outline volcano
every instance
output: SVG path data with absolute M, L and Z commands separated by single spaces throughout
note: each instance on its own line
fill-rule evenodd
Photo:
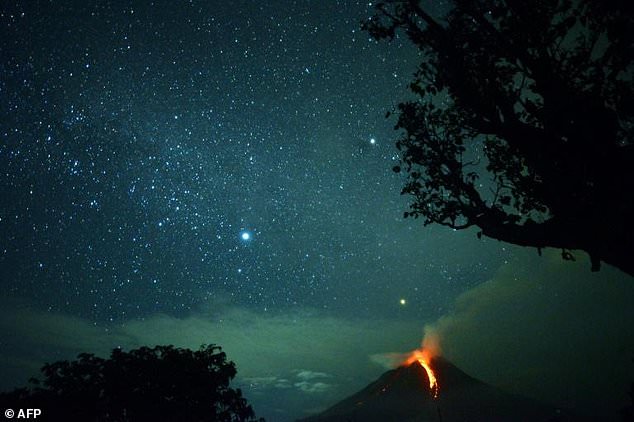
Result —
M 437 384 L 437 388 L 433 388 L 426 370 L 418 361 L 386 372 L 365 388 L 317 415 L 303 419 L 297 422 L 391 422 L 440 421 L 444 422 L 465 421 L 556 421 L 573 420 L 562 411 L 533 400 L 513 395 L 486 384 L 468 375 L 448 361 L 440 357 L 435 357 L 430 362 Z

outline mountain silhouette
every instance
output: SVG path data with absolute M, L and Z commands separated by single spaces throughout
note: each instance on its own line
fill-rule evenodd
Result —
M 431 362 L 439 387 L 439 395 L 435 400 L 429 385 L 429 379 L 425 370 L 418 362 L 386 372 L 368 386 L 317 415 L 302 419 L 298 422 L 404 422 L 437 421 L 447 422 L 462 421 L 562 421 L 574 420 L 568 414 L 548 405 L 529 399 L 510 394 L 482 382 L 468 375 L 445 359 L 436 356 Z

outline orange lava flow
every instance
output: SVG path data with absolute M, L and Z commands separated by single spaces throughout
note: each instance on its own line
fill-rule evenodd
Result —
M 431 394 L 433 398 L 437 398 L 439 393 L 439 387 L 437 379 L 433 370 L 430 365 L 431 356 L 429 352 L 424 349 L 423 350 L 417 349 L 411 353 L 406 362 L 407 366 L 417 361 L 419 362 L 426 372 L 429 380 L 429 386 Z

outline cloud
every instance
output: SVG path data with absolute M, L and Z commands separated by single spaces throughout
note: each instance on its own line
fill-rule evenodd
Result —
M 299 388 L 301 391 L 312 394 L 317 393 L 322 393 L 332 388 L 332 385 L 323 381 L 325 379 L 332 378 L 332 375 L 322 372 L 318 372 L 307 370 L 301 370 L 296 372 L 295 377 L 301 381 L 294 382 L 294 386 Z
M 374 354 L 370 356 L 370 360 L 385 369 L 393 369 L 401 365 L 408 357 L 408 353 L 392 352 L 388 352 L 384 353 Z
M 326 391 L 332 387 L 332 385 L 323 381 L 323 379 L 332 378 L 333 376 L 329 374 L 307 370 L 296 370 L 290 379 L 273 376 L 265 377 L 249 377 L 243 378 L 244 382 L 248 383 L 249 387 L 253 389 L 268 389 L 272 388 L 279 389 L 288 389 L 296 387 L 303 392 L 308 393 L 321 393 Z
M 296 376 L 301 379 L 304 380 L 312 380 L 320 378 L 329 378 L 333 376 L 322 372 L 316 372 L 308 370 L 301 370 L 297 372 Z
M 248 384 L 250 388 L 255 389 L 268 388 L 285 389 L 292 388 L 293 386 L 292 382 L 287 379 L 274 376 L 269 376 L 267 377 L 243 377 L 243 381 Z
M 563 262 L 557 253 L 547 253 L 543 258 L 521 255 L 521 259 L 501 267 L 493 279 L 465 292 L 457 298 L 453 311 L 427 327 L 426 332 L 440 339 L 443 354 L 468 373 L 505 389 L 554 403 L 605 416 L 617 410 L 628 402 L 629 385 L 634 379 L 633 363 L 634 349 L 634 280 L 612 268 L 606 266 L 598 273 L 591 273 L 587 262 Z
M 302 391 L 309 393 L 322 393 L 330 389 L 331 385 L 321 382 L 302 381 L 294 384 L 297 387 Z

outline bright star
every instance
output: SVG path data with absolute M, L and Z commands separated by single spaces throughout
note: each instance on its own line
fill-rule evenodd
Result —
M 371 138 L 370 141 L 370 142 L 372 145 L 376 144 L 376 140 L 375 138 Z
M 247 231 L 243 231 L 240 236 L 242 240 L 247 241 L 251 239 L 251 233 Z
M 403 306 L 406 305 L 407 302 L 406 301 L 404 298 L 401 298 L 399 302 L 401 306 L 402 304 Z

